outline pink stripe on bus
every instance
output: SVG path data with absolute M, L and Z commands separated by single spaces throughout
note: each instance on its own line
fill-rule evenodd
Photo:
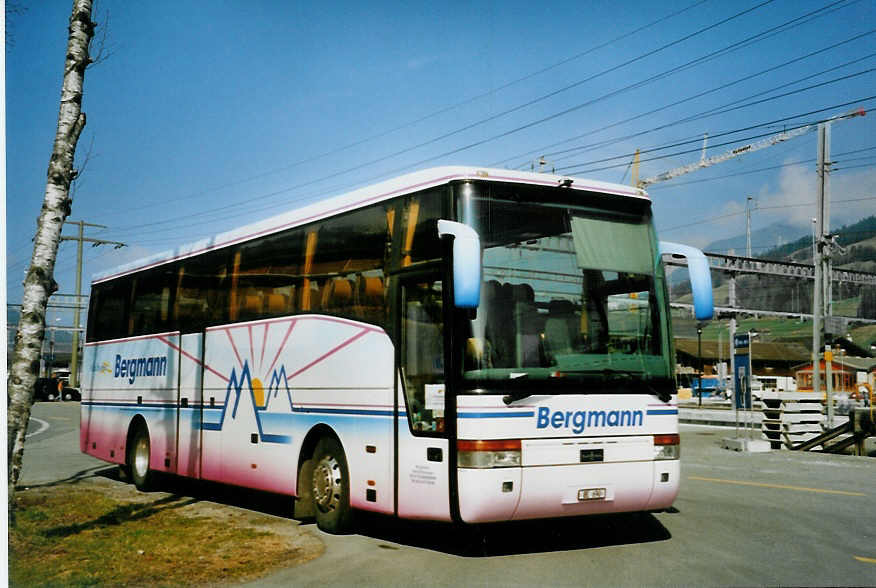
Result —
M 268 373 L 272 372 L 276 363 L 284 349 L 290 335 L 297 321 L 293 319 L 290 322 L 289 327 L 277 352 L 267 372 Z
M 198 358 L 188 353 L 162 337 L 158 337 L 161 341 L 165 343 L 173 349 L 179 351 L 181 355 L 182 355 L 202 366 L 206 369 L 212 372 L 226 382 L 231 381 L 226 376 L 214 369 Z
M 287 382 L 314 366 L 351 344 L 358 339 L 369 333 L 371 329 L 363 329 L 361 332 L 316 359 L 287 377 Z

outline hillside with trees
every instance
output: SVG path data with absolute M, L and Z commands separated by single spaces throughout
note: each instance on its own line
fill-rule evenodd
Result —
M 743 275 L 736 279 L 736 307 L 794 313 L 811 313 L 812 299 L 812 286 L 810 280 L 782 277 Z M 837 240 L 844 250 L 834 252 L 833 267 L 838 268 L 876 273 L 876 214 L 836 230 Z M 876 319 L 876 287 L 851 284 L 835 284 L 833 292 L 834 314 L 843 316 Z M 768 251 L 758 257 L 765 259 L 813 264 L 812 237 L 806 236 Z M 728 277 L 714 271 L 712 276 L 716 306 L 728 306 Z M 672 299 L 682 302 L 689 298 L 690 284 L 686 281 L 671 285 Z

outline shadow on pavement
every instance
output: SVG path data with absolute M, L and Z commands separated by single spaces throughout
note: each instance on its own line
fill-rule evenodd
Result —
M 627 513 L 581 517 L 472 525 L 456 525 L 430 522 L 401 520 L 369 513 L 358 513 L 356 533 L 390 542 L 467 557 L 484 557 L 565 551 L 669 540 L 671 535 L 655 516 L 649 513 Z M 399 549 L 392 545 L 379 545 L 385 549 Z
M 147 493 L 167 493 L 181 497 L 190 497 L 198 501 L 209 501 L 291 519 L 293 499 L 287 496 L 206 481 L 180 477 L 153 472 L 154 481 Z M 123 476 L 118 466 L 104 469 L 94 474 L 110 479 L 129 484 L 133 491 L 135 485 Z
M 672 535 L 652 513 L 627 513 L 556 519 L 471 525 L 402 520 L 389 516 L 357 511 L 355 534 L 385 542 L 379 548 L 392 550 L 407 546 L 467 557 L 485 557 L 576 550 L 669 540 Z M 293 499 L 287 496 L 199 480 L 160 475 L 149 492 L 162 492 L 199 501 L 210 501 L 285 518 L 292 519 Z M 125 482 L 117 467 L 100 470 L 96 475 Z M 310 525 L 313 520 L 302 520 L 299 524 Z
M 28 488 L 32 489 L 74 484 L 86 479 L 96 476 L 100 476 L 109 477 L 112 473 L 117 471 L 117 467 L 109 467 L 105 464 L 100 464 L 93 467 L 81 470 L 72 475 L 62 479 L 49 482 L 32 484 L 28 483 L 19 483 L 17 488 Z

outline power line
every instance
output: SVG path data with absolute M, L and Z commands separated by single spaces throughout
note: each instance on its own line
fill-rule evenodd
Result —
M 838 44 L 802 57 L 733 81 L 653 110 L 614 123 L 588 133 L 576 136 L 573 140 L 587 136 L 655 113 L 726 88 L 741 82 L 764 74 L 835 47 L 840 44 Z M 876 56 L 876 52 L 870 54 L 804 77 L 749 96 L 745 98 L 732 101 L 721 107 L 717 107 L 673 122 L 669 126 L 690 122 L 714 111 L 763 94 L 796 84 L 801 82 L 870 58 Z M 558 151 L 543 153 L 547 157 L 569 154 L 575 151 L 591 150 L 597 147 L 604 147 L 617 142 L 629 139 L 658 130 L 662 130 L 667 125 L 663 125 L 654 129 L 619 138 L 605 140 L 592 144 L 574 147 Z M 875 30 L 842 42 L 845 43 L 872 34 Z M 711 133 L 710 137 L 720 136 Z
M 521 105 L 516 106 L 500 113 L 417 144 L 348 168 L 262 196 L 251 199 L 246 203 L 241 203 L 235 206 L 244 206 L 256 199 L 261 199 L 296 190 L 364 168 L 391 159 L 459 133 L 550 97 L 633 63 L 723 24 L 768 4 L 775 0 L 767 0 L 754 6 L 655 49 L 581 80 Z M 493 137 L 449 151 L 391 171 L 378 177 L 394 174 L 471 148 L 509 135 L 564 115 L 595 102 L 591 100 L 572 109 L 558 113 Z M 847 0 L 838 0 L 819 9 L 815 10 L 739 42 L 737 44 L 747 43 L 759 37 L 767 38 L 768 34 L 777 34 L 784 27 L 792 28 L 801 24 L 807 19 L 834 7 L 847 2 Z M 691 67 L 694 62 L 704 62 L 736 44 L 735 43 L 670 71 Z M 665 72 L 628 86 L 627 88 L 637 87 L 669 74 Z M 622 89 L 595 99 L 597 101 L 622 93 Z
M 635 153 L 631 153 L 622 155 L 573 165 L 568 167 L 558 168 L 558 170 L 567 171 L 573 168 L 582 167 L 619 159 L 627 159 L 633 157 Z M 711 147 L 725 146 L 747 140 L 770 136 L 774 132 L 769 132 L 732 139 L 733 140 L 711 145 Z M 643 162 L 653 161 L 675 156 L 698 152 L 700 152 L 702 148 L 694 148 L 640 160 Z M 641 152 L 654 152 L 691 143 L 695 141 L 686 141 L 646 150 Z M 578 173 L 587 173 L 620 167 L 625 163 L 621 163 L 577 172 Z M 828 119 L 798 125 L 786 130 L 789 132 L 810 126 L 830 119 Z M 755 127 L 750 127 L 722 133 L 715 136 L 724 136 L 767 125 L 758 125 Z M 876 96 L 863 99 L 866 100 L 876 97 Z M 859 103 L 858 100 L 852 103 Z
M 796 91 L 783 94 L 770 98 L 746 104 L 729 110 L 735 110 L 739 108 L 757 105 L 766 101 L 785 97 L 829 84 L 848 79 L 848 78 L 866 74 L 876 70 L 876 68 L 872 68 L 867 70 L 832 80 L 815 85 L 800 89 Z M 610 169 L 616 168 L 626 164 L 626 161 L 624 163 L 578 171 L 575 172 L 583 174 Z M 692 149 L 690 150 L 682 151 L 658 157 L 640 160 L 643 162 L 657 160 L 667 157 L 701 151 L 698 149 Z M 587 162 L 575 164 L 557 169 L 560 171 L 568 171 L 600 162 L 600 159 L 592 162 Z M 859 99 L 838 106 L 844 106 L 852 104 L 860 104 L 870 100 L 876 99 L 876 94 Z M 608 158 L 603 161 L 625 157 L 632 157 L 635 153 Z M 733 141 L 734 142 L 745 140 L 744 138 Z M 793 128 L 799 128 L 807 125 L 801 125 Z M 750 138 L 753 138 L 766 135 L 758 135 Z M 732 133 L 722 133 L 726 135 Z M 728 143 L 718 144 L 723 145 Z
M 619 138 L 604 140 L 600 142 L 554 152 L 546 152 L 545 150 L 604 131 L 690 101 L 718 91 L 726 89 L 741 82 L 749 80 L 828 51 L 870 35 L 876 31 L 871 30 L 840 42 L 777 65 L 702 92 L 686 98 L 663 106 L 604 126 L 551 144 L 535 150 L 513 156 L 492 164 L 494 166 L 500 166 L 512 160 L 541 153 L 547 157 L 560 155 L 577 150 L 583 150 L 606 146 L 616 142 L 626 140 L 652 132 L 667 127 L 664 126 Z M 872 57 L 874 53 L 851 61 L 846 63 L 800 79 L 785 85 L 790 85 L 857 62 Z M 682 119 L 669 125 L 686 123 L 689 119 Z M 733 105 L 736 101 L 732 101 L 724 106 Z M 756 97 L 757 93 L 744 99 Z M 786 87 L 782 85 L 772 89 Z
M 420 166 L 438 159 L 459 153 L 461 152 L 507 136 L 570 113 L 574 111 L 602 100 L 619 94 L 629 89 L 641 86 L 657 79 L 657 76 L 653 76 L 644 81 L 633 84 L 562 111 L 493 136 L 440 154 L 390 171 L 389 175 L 395 174 L 410 168 Z M 795 22 L 840 3 L 836 2 L 828 6 L 798 18 L 787 22 L 770 30 L 775 32 L 760 39 L 762 40 L 780 32 L 784 32 L 809 21 L 798 22 L 784 30 L 775 31 L 790 23 Z M 722 51 L 729 52 L 727 47 L 725 49 L 708 55 L 695 61 L 705 62 L 718 54 Z M 751 43 L 753 38 L 767 33 L 762 33 L 739 43 L 740 47 Z M 692 67 L 693 62 L 687 62 L 689 63 L 674 69 L 680 70 Z M 676 73 L 672 70 L 668 70 L 663 74 Z M 812 20 L 819 17 L 815 16 L 808 20 Z
M 745 210 L 713 217 L 709 217 L 688 223 L 667 228 L 659 229 L 661 234 L 666 232 L 703 224 L 708 224 L 720 220 L 746 214 Z M 787 205 L 779 205 L 768 207 L 758 207 L 758 210 L 768 210 L 794 208 L 812 206 L 816 204 L 815 200 L 810 202 Z M 839 200 L 833 200 L 832 204 L 856 202 L 876 200 L 876 196 L 865 197 Z
M 809 112 L 773 120 L 763 123 L 720 133 L 713 136 L 721 136 L 738 133 L 747 130 L 776 124 L 780 122 L 797 118 L 834 109 L 852 104 L 860 104 L 862 100 L 856 100 L 851 102 L 835 105 Z M 140 229 L 150 227 L 158 227 L 165 224 L 165 228 L 157 228 L 152 231 L 140 231 L 139 234 L 158 233 L 163 233 L 167 231 L 166 225 L 174 223 L 177 223 L 187 228 L 191 225 L 191 215 L 185 219 L 169 219 L 125 227 L 119 230 L 129 231 L 135 229 Z M 226 215 L 229 210 L 242 205 L 239 202 L 225 206 L 216 208 L 198 214 L 199 217 L 204 218 L 217 217 Z M 246 204 L 249 204 L 255 200 L 263 199 L 267 197 L 280 194 L 289 191 L 289 189 L 282 189 L 268 194 L 249 199 Z M 265 205 L 264 207 L 252 209 L 248 212 L 257 212 L 264 209 L 270 209 L 274 205 Z M 699 149 L 682 151 L 671 155 L 685 154 Z M 311 195 L 307 195 L 295 199 L 291 202 L 307 198 Z M 609 169 L 618 165 L 599 168 L 602 169 Z M 876 98 L 875 96 L 862 99 L 865 101 L 872 98 Z M 138 241 L 143 244 L 150 243 L 147 241 Z M 323 193 L 326 191 L 319 191 L 316 195 Z M 664 145 L 663 149 L 668 148 Z M 165 242 L 161 240 L 159 242 Z
M 318 179 L 293 186 L 251 199 L 244 203 L 235 204 L 211 210 L 201 214 L 208 215 L 214 215 L 224 210 L 229 210 L 236 207 L 243 206 L 251 206 L 251 202 L 255 199 L 263 199 L 268 198 L 293 191 L 312 184 L 326 180 L 372 164 L 387 158 L 395 156 L 403 152 L 399 152 L 375 161 L 350 168 Z M 806 18 L 817 18 L 813 16 L 828 10 L 837 10 L 849 5 L 841 6 L 844 2 L 840 1 L 829 4 L 822 8 L 786 22 L 781 25 L 768 30 L 735 44 L 740 47 L 762 39 L 769 33 L 778 34 L 778 32 L 783 32 L 801 24 L 801 20 L 805 21 Z M 412 165 L 419 165 L 438 158 L 454 154 L 471 147 L 512 133 L 523 128 L 527 128 L 539 123 L 539 120 L 534 123 L 530 123 L 523 127 L 518 127 L 518 129 L 506 132 L 501 135 L 471 145 L 465 146 L 418 163 Z M 169 220 L 126 227 L 126 230 L 133 228 L 148 226 L 155 226 L 159 224 L 181 222 L 177 219 L 167 219 Z M 691 67 L 695 64 L 701 63 L 710 57 L 712 57 L 721 52 L 714 52 L 680 67 Z M 637 83 L 640 85 L 649 82 L 653 77 Z M 731 50 L 732 45 L 720 50 L 725 52 Z M 764 3 L 754 7 L 748 10 L 753 10 L 765 4 Z M 560 116 L 564 113 L 559 113 L 555 116 Z M 416 146 L 407 149 L 410 150 L 416 148 Z M 710 25 L 713 27 L 720 23 L 716 23 L 716 25 Z M 614 67 L 622 67 L 622 65 Z M 542 119 L 542 122 L 547 119 Z M 607 98 L 608 96 L 602 97 Z
M 578 53 L 482 93 L 434 111 L 418 118 L 328 151 L 293 162 L 289 164 L 208 189 L 190 194 L 181 198 L 189 199 L 209 194 L 215 191 L 239 185 L 291 169 L 331 156 L 420 123 L 495 94 L 555 69 L 627 38 L 631 37 L 691 10 L 710 0 L 699 0 L 686 7 L 654 20 L 627 33 L 618 36 Z M 163 202 L 154 202 L 144 206 L 128 208 L 128 212 L 154 207 Z M 178 198 L 162 201 L 167 203 L 176 202 Z

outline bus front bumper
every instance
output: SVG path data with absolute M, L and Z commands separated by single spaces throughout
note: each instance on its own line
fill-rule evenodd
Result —
M 623 512 L 658 510 L 670 507 L 678 494 L 680 477 L 679 460 L 640 461 L 621 463 L 595 463 L 551 466 L 533 466 L 485 469 L 458 468 L 458 490 L 460 517 L 466 523 L 478 523 Z

